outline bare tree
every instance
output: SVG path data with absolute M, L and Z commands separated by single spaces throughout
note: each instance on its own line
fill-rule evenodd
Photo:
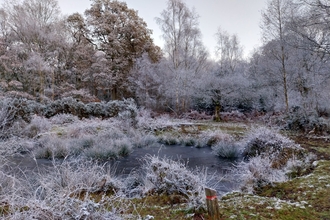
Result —
M 239 63 L 243 58 L 243 48 L 240 44 L 238 37 L 236 34 L 232 35 L 225 31 L 220 28 L 218 28 L 218 30 L 215 36 L 217 41 L 216 49 L 215 53 L 217 57 L 219 65 L 220 65 L 220 74 L 231 73 L 232 75 L 235 71 Z
M 165 42 L 164 50 L 165 56 L 170 62 L 168 67 L 171 77 L 173 86 L 170 90 L 174 90 L 175 102 L 175 107 L 177 111 L 185 111 L 188 105 L 189 87 L 191 87 L 194 77 L 203 73 L 206 67 L 208 54 L 201 40 L 201 33 L 198 26 L 198 16 L 194 9 L 190 10 L 183 0 L 169 0 L 167 3 L 167 8 L 161 12 L 161 16 L 156 19 L 162 31 Z
M 300 48 L 312 51 L 317 53 L 321 56 L 328 58 L 330 54 L 330 5 L 329 1 L 325 0 L 296 0 L 294 2 L 296 6 L 294 15 L 292 18 L 290 25 L 291 30 L 298 36 L 305 40 L 305 46 L 300 44 Z
M 287 31 L 286 24 L 289 20 L 290 16 L 292 12 L 292 7 L 291 0 L 269 0 L 266 10 L 262 14 L 262 24 L 263 38 L 265 43 L 270 42 L 276 42 L 270 50 L 271 50 L 269 54 L 279 63 L 279 69 L 278 73 L 281 74 L 282 79 L 283 93 L 285 104 L 286 111 L 290 110 L 289 109 L 288 86 L 288 70 L 287 64 L 288 56 L 287 52 L 288 46 L 286 42 Z

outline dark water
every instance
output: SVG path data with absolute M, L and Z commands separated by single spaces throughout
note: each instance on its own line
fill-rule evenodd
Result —
M 174 145 L 176 146 L 166 146 L 162 146 L 145 148 L 135 149 L 134 152 L 127 157 L 119 160 L 115 162 L 116 167 L 116 171 L 118 175 L 125 175 L 129 174 L 133 169 L 138 170 L 141 166 L 143 162 L 141 159 L 147 155 L 157 156 L 161 158 L 168 158 L 176 161 L 180 161 L 185 162 L 188 168 L 192 169 L 201 168 L 206 168 L 207 173 L 209 177 L 210 182 L 209 184 L 218 191 L 219 194 L 223 194 L 231 191 L 236 188 L 234 184 L 229 180 L 228 175 L 229 171 L 233 166 L 235 162 L 234 160 L 220 158 L 212 153 L 211 147 L 200 148 Z
M 176 146 L 169 146 L 159 145 L 159 146 L 144 148 L 137 148 L 127 157 L 114 161 L 109 161 L 116 169 L 116 175 L 124 177 L 129 174 L 133 170 L 139 170 L 143 162 L 143 158 L 147 155 L 157 156 L 161 158 L 168 158 L 177 161 L 183 161 L 189 169 L 202 168 L 206 169 L 210 181 L 210 185 L 214 188 L 221 194 L 231 191 L 236 187 L 228 179 L 228 173 L 230 168 L 232 168 L 235 161 L 226 159 L 222 159 L 214 155 L 210 147 L 199 148 L 175 145 Z M 53 161 L 45 159 L 38 159 L 34 160 L 30 155 L 21 155 L 8 158 L 10 166 L 18 165 L 19 169 L 29 171 L 46 171 L 53 166 Z

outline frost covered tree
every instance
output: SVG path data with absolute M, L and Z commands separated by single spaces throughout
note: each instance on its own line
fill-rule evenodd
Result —
M 328 90 L 329 80 L 327 76 L 327 69 L 329 68 L 330 50 L 330 24 L 329 20 L 330 16 L 330 5 L 328 1 L 318 0 L 294 0 L 295 9 L 290 21 L 289 27 L 294 36 L 290 38 L 290 44 L 299 51 L 296 56 L 296 62 L 295 66 L 300 63 L 301 68 L 296 78 L 296 85 L 303 99 L 303 107 L 306 109 L 313 109 L 318 110 L 321 108 L 330 108 L 324 102 Z
M 243 57 L 243 48 L 240 44 L 238 37 L 236 34 L 232 35 L 218 27 L 218 31 L 215 35 L 217 42 L 215 54 L 216 54 L 220 69 L 219 71 L 221 75 L 228 73 L 234 74 L 240 62 L 242 61 Z
M 128 8 L 125 2 L 106 0 L 92 0 L 91 8 L 85 11 L 87 28 L 88 30 L 85 34 L 85 38 L 99 51 L 104 52 L 104 65 L 108 68 L 103 68 L 101 72 L 97 73 L 92 77 L 101 77 L 106 85 L 99 87 L 102 92 L 106 93 L 110 90 L 111 99 L 118 99 L 129 96 L 128 79 L 130 71 L 134 64 L 137 58 L 141 57 L 143 53 L 148 53 L 151 59 L 155 61 L 159 58 L 159 49 L 154 45 L 150 36 L 152 32 L 147 28 L 147 24 L 138 15 L 137 11 Z M 94 63 L 94 66 L 99 64 Z
M 164 61 L 163 59 L 156 63 L 151 60 L 147 54 L 143 54 L 141 58 L 137 59 L 137 60 L 131 72 L 129 80 L 131 85 L 130 88 L 134 94 L 137 100 L 138 104 L 150 109 L 161 110 L 163 105 L 166 100 L 164 88 L 164 82 L 166 79 L 166 73 L 163 72 Z
M 50 91 L 50 96 L 54 97 L 55 84 L 61 84 L 60 80 L 61 70 L 65 64 L 67 43 L 67 37 L 62 17 L 61 16 L 58 4 L 56 0 L 25 0 L 23 1 L 8 1 L 3 4 L 1 11 L 2 26 L 6 28 L 2 35 L 6 39 L 7 52 L 1 56 L 1 65 L 6 68 L 7 81 L 14 80 L 20 81 L 23 85 L 24 91 L 41 97 L 45 95 L 46 91 Z M 47 66 L 47 68 L 41 67 L 36 66 Z M 33 90 L 30 85 L 34 86 Z M 34 60 L 37 63 L 33 64 Z
M 262 24 L 263 38 L 264 42 L 273 45 L 269 49 L 268 53 L 270 57 L 269 58 L 274 60 L 277 64 L 277 70 L 271 73 L 277 74 L 281 76 L 283 90 L 283 94 L 286 112 L 289 110 L 288 82 L 288 63 L 287 65 L 288 56 L 287 52 L 288 50 L 288 46 L 286 43 L 286 38 L 288 31 L 286 24 L 289 20 L 291 13 L 293 9 L 292 7 L 291 0 L 272 0 L 269 1 L 265 10 L 262 14 Z
M 328 66 L 329 54 L 327 54 L 327 43 L 328 38 L 327 19 L 328 16 L 324 7 L 325 6 L 323 1 L 278 0 L 269 2 L 267 10 L 263 12 L 263 27 L 264 44 L 253 56 L 250 63 L 250 69 L 251 77 L 255 79 L 254 85 L 260 96 L 260 103 L 267 109 L 280 110 L 285 108 L 287 110 L 292 107 L 297 106 L 302 107 L 307 110 L 317 110 L 326 106 L 324 101 L 328 88 L 329 81 L 326 72 Z
M 316 52 L 323 56 L 327 54 L 328 56 L 330 53 L 330 5 L 329 1 L 325 0 L 296 0 L 292 2 L 294 2 L 296 6 L 295 11 L 295 15 L 292 19 L 290 25 L 291 30 L 296 34 L 305 40 L 306 45 L 302 48 Z
M 166 86 L 171 96 L 174 97 L 174 104 L 176 112 L 185 111 L 189 106 L 189 98 L 191 94 L 191 89 L 195 79 L 203 74 L 207 65 L 207 60 L 208 54 L 201 40 L 201 33 L 198 24 L 198 19 L 199 17 L 194 9 L 190 10 L 183 0 L 169 0 L 167 3 L 167 7 L 156 20 L 163 32 L 163 37 L 165 41 L 164 50 L 165 56 L 168 60 L 167 72 L 171 80 Z

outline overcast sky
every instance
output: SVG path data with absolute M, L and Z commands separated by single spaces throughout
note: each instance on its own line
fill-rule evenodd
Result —
M 200 16 L 200 27 L 203 37 L 203 42 L 213 56 L 216 43 L 214 36 L 219 26 L 231 34 L 237 34 L 243 47 L 244 45 L 245 54 L 249 54 L 260 42 L 260 27 L 261 10 L 265 7 L 267 0 L 186 0 L 187 5 L 191 8 L 194 7 Z M 159 17 L 162 10 L 166 9 L 166 4 L 167 0 L 126 0 L 128 7 L 137 10 L 140 17 L 144 19 L 148 26 L 148 28 L 153 30 L 153 38 L 156 44 L 162 47 L 161 31 L 155 21 L 155 17 Z M 86 9 L 90 7 L 91 0 L 58 0 L 63 14 L 71 14 L 75 12 L 83 13 Z

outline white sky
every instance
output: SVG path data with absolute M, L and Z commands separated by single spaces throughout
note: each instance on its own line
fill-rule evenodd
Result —
M 190 8 L 194 7 L 200 17 L 200 27 L 203 37 L 203 41 L 212 56 L 214 55 L 214 50 L 216 43 L 215 34 L 219 26 L 231 34 L 237 34 L 244 49 L 246 55 L 250 53 L 253 49 L 259 45 L 261 39 L 259 26 L 261 17 L 261 10 L 265 7 L 267 0 L 187 0 L 185 1 Z M 155 21 L 155 17 L 159 17 L 162 10 L 166 9 L 167 4 L 167 0 L 120 0 L 127 2 L 128 7 L 137 10 L 139 15 L 147 24 L 149 29 L 153 29 L 153 38 L 155 43 L 162 48 L 163 42 L 161 37 L 162 33 Z M 60 6 L 63 14 L 71 14 L 75 12 L 83 13 L 86 9 L 90 8 L 91 0 L 58 0 Z M 5 0 L 0 0 L 1 3 Z

